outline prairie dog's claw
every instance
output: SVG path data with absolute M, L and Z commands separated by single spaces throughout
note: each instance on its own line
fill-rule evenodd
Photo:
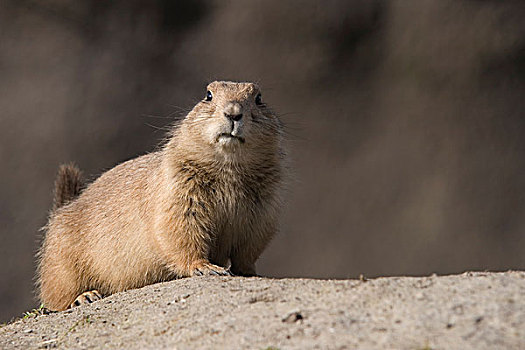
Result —
M 87 291 L 79 295 L 70 306 L 69 308 L 71 308 L 82 305 L 91 303 L 98 300 L 102 299 L 102 295 L 96 290 L 91 290 L 93 291 Z
M 228 270 L 220 266 L 215 265 L 210 263 L 206 263 L 196 267 L 193 271 L 193 275 L 196 276 L 210 275 L 223 276 L 232 276 L 232 273 Z

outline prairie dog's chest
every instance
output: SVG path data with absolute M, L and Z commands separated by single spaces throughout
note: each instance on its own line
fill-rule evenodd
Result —
M 242 242 L 246 242 L 252 234 L 255 228 L 253 226 L 256 222 L 255 213 L 252 207 L 251 200 L 234 192 L 223 198 L 218 198 L 217 204 L 215 208 L 215 215 L 217 232 L 215 232 L 213 248 L 211 252 L 211 260 L 215 263 L 225 266 L 232 252 L 237 249 L 241 248 Z
M 245 181 L 231 181 L 222 184 L 220 191 L 217 191 L 216 208 L 215 208 L 220 231 L 219 235 L 235 240 L 238 235 L 243 235 L 252 229 L 257 220 L 255 219 L 260 212 L 261 200 L 258 190 L 253 184 Z
M 216 212 L 219 216 L 218 219 L 224 230 L 232 230 L 236 231 L 242 228 L 246 228 L 247 224 L 252 220 L 257 211 L 257 205 L 260 200 L 256 192 L 247 188 L 245 184 L 240 184 L 233 182 L 227 185 L 229 186 L 224 186 L 216 201 Z

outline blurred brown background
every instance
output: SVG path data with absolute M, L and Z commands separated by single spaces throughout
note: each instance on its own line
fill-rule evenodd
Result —
M 206 83 L 214 79 L 255 80 L 263 87 L 264 99 L 283 115 L 290 141 L 294 172 L 281 232 L 258 263 L 260 273 L 271 276 L 342 278 L 365 276 L 442 274 L 473 270 L 525 269 L 525 1 L 434 0 L 362 1 L 138 1 L 54 0 L 44 1 L 0 0 L 0 154 L 1 164 L 0 205 L 0 321 L 5 321 L 38 304 L 33 297 L 34 255 L 39 243 L 39 228 L 45 224 L 57 165 L 74 159 L 91 179 L 118 163 L 152 150 L 164 135 L 163 128 L 204 96 Z

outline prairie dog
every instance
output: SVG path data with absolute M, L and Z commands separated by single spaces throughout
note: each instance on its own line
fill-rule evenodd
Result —
M 117 292 L 175 278 L 205 274 L 250 276 L 256 274 L 255 262 L 278 229 L 278 220 L 281 205 L 285 154 L 282 143 L 282 123 L 263 101 L 257 84 L 217 81 L 208 85 L 205 96 L 170 133 L 168 140 L 160 150 L 125 162 L 106 172 L 83 190 L 78 169 L 72 165 L 60 167 L 56 184 L 54 208 L 44 229 L 45 235 L 39 254 L 38 282 L 41 302 L 50 310 L 59 310 Z

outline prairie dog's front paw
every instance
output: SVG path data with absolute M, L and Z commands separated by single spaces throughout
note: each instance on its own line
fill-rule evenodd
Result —
M 203 263 L 196 265 L 193 270 L 193 276 L 214 275 L 227 276 L 231 276 L 232 274 L 230 271 L 220 266 L 215 265 L 210 263 Z

